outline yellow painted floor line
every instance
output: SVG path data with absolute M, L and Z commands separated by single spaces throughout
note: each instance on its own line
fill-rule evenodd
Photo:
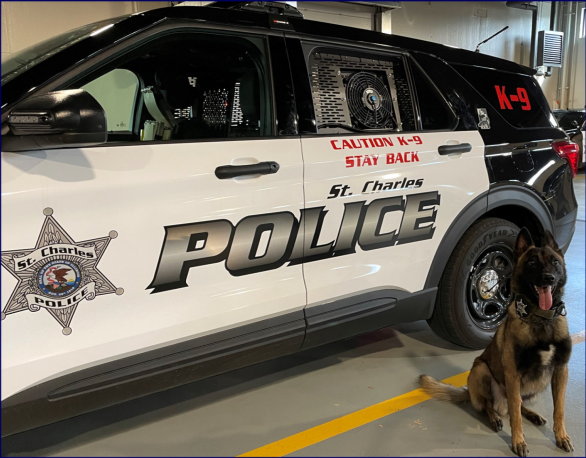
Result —
M 412 391 L 322 424 L 240 455 L 238 457 L 281 457 L 374 421 L 423 402 L 432 398 L 419 389 Z M 466 385 L 470 370 L 442 380 L 443 382 L 459 387 Z M 583 342 L 585 338 L 585 330 L 571 336 L 574 345 Z
M 399 411 L 406 409 L 431 398 L 420 389 L 415 390 L 333 420 L 243 454 L 239 457 L 281 457 L 371 422 Z M 464 386 L 467 382 L 469 371 L 446 379 L 442 381 L 457 386 Z

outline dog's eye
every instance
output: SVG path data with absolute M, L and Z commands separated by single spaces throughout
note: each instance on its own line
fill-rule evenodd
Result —
M 536 260 L 534 259 L 532 259 L 528 261 L 528 265 L 534 266 L 536 264 Z
M 559 265 L 559 261 L 557 260 L 553 260 L 552 264 L 556 266 Z

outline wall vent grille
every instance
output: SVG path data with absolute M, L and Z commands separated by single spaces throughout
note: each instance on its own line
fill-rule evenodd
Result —
M 562 67 L 563 51 L 563 32 L 541 31 L 538 34 L 538 49 L 536 66 L 555 67 Z

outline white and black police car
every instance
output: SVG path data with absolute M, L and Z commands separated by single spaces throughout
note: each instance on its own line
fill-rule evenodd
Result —
M 520 227 L 528 227 L 537 239 L 549 229 L 565 251 L 573 235 L 578 208 L 572 186 L 579 151 L 558 126 L 531 69 L 509 61 L 438 44 L 305 20 L 293 6 L 268 2 L 220 3 L 205 7 L 169 7 L 87 25 L 26 49 L 2 63 L 2 436 L 7 435 L 252 364 L 398 323 L 425 320 L 442 337 L 466 348 L 484 348 L 503 318 L 511 296 L 509 285 L 515 237 Z

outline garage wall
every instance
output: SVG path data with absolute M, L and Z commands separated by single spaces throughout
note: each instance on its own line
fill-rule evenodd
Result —
M 555 29 L 564 33 L 564 57 L 562 69 L 553 68 L 551 77 L 546 78 L 538 77 L 550 106 L 555 109 L 560 108 L 565 109 L 569 108 L 584 109 L 585 105 L 585 56 L 586 52 L 582 26 L 585 2 L 559 2 L 558 20 Z
M 305 19 L 324 22 L 369 30 L 374 30 L 374 18 L 375 8 L 370 6 L 352 4 L 340 2 L 282 1 L 278 0 L 283 3 L 287 3 L 295 7 L 303 13 Z M 205 6 L 210 1 L 184 1 L 176 6 Z
M 318 21 L 370 30 L 374 30 L 374 18 L 375 8 L 368 6 L 348 4 L 341 2 L 301 2 L 297 2 L 297 7 L 303 14 L 305 19 Z
M 27 47 L 79 26 L 109 18 L 146 10 L 168 6 L 169 2 L 127 2 L 123 1 L 97 2 L 83 2 L 79 1 L 63 2 L 42 1 L 18 2 L 8 1 L 10 2 L 1 2 L 1 45 L 2 59 Z
M 584 10 L 586 6 L 585 2 L 574 2 L 570 17 L 569 26 L 573 35 L 571 38 L 574 43 L 572 47 L 572 54 L 568 56 L 571 63 L 568 73 L 567 78 L 569 90 L 566 95 L 562 99 L 565 103 L 564 107 L 579 109 L 584 109 L 586 104 L 585 99 L 585 55 L 586 55 L 584 31 L 586 24 L 582 23 L 584 19 Z
M 384 32 L 446 44 L 471 50 L 475 49 L 477 44 L 507 25 L 510 29 L 481 47 L 481 52 L 487 54 L 529 64 L 529 49 L 531 34 L 531 12 L 506 7 L 505 2 L 401 2 L 401 8 L 389 10 L 384 14 L 390 16 L 390 21 Z M 375 7 L 336 2 L 297 2 L 297 7 L 308 19 L 373 30 Z M 545 28 L 549 27 L 549 2 L 541 2 L 539 14 Z
M 586 104 L 585 85 L 586 87 L 585 70 L 586 66 L 585 57 L 586 57 L 585 40 L 583 37 L 577 41 L 575 65 L 574 70 L 573 80 L 570 87 L 573 89 L 569 103 L 570 108 L 584 109 Z
M 402 2 L 401 8 L 391 11 L 392 33 L 396 34 L 445 44 L 470 50 L 474 50 L 477 44 L 508 25 L 509 29 L 482 46 L 481 53 L 503 58 L 525 64 L 529 63 L 531 28 L 531 12 L 506 7 L 504 2 Z

